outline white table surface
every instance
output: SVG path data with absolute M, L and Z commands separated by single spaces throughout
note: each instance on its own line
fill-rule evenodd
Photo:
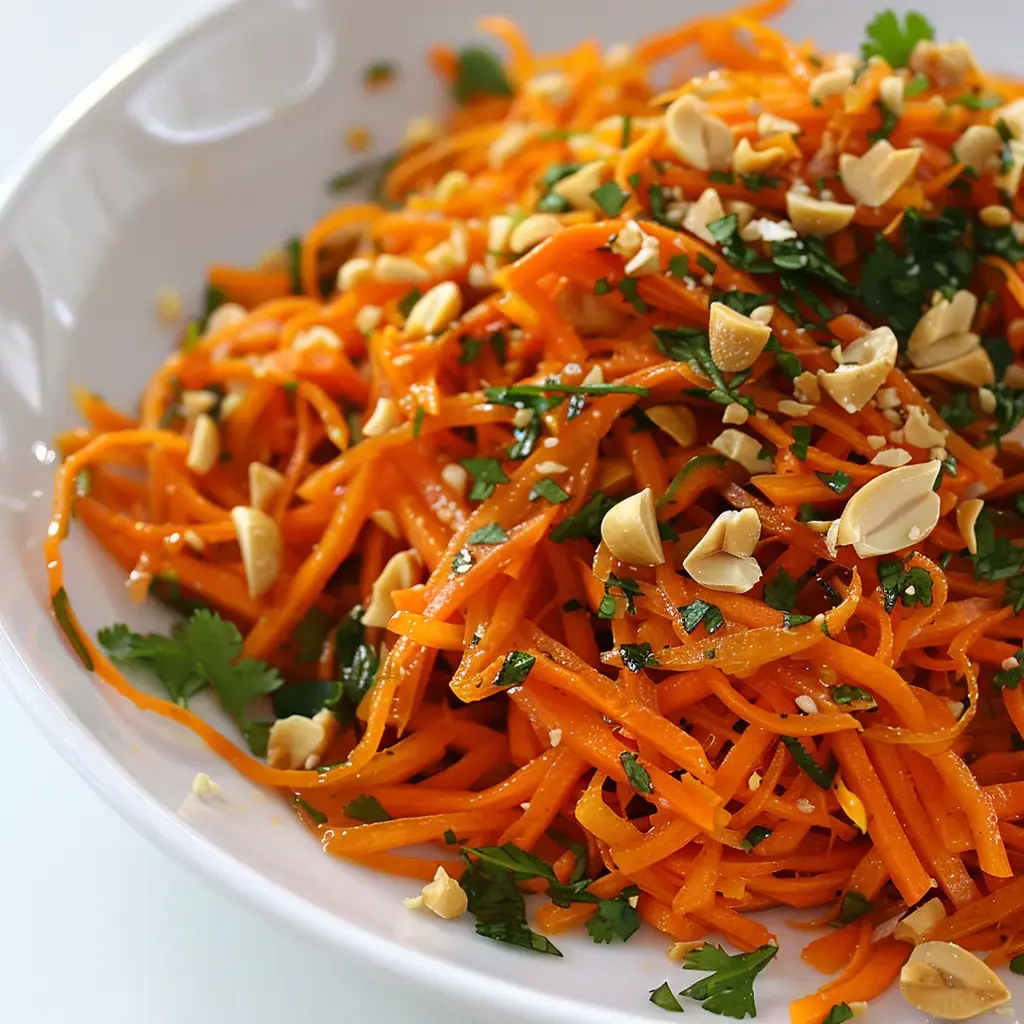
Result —
M 4 686 L 0 683 L 0 775 L 6 780 L 0 842 L 0 1021 L 4 1024 L 225 1024 L 280 1024 L 292 1021 L 412 1021 L 436 1024 L 453 1018 L 424 1006 L 422 993 L 403 995 L 397 980 L 383 984 L 335 954 L 289 932 L 178 865 L 137 834 L 93 793 L 47 744 Z M 0 0 L 0 177 L 8 174 L 56 114 L 92 79 L 129 48 L 163 26 L 204 8 L 203 0 Z

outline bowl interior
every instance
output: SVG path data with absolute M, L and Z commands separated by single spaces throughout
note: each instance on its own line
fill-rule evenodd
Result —
M 253 0 L 228 7 L 151 54 L 131 55 L 65 118 L 0 212 L 0 557 L 9 570 L 0 595 L 0 659 L 10 682 L 52 740 L 119 809 L 172 852 L 191 860 L 298 926 L 422 984 L 443 990 L 486 1015 L 558 1021 L 658 1019 L 663 1012 L 647 1003 L 647 992 L 678 971 L 664 958 L 665 941 L 648 929 L 624 947 L 597 947 L 585 936 L 559 939 L 565 959 L 534 956 L 478 939 L 467 922 L 442 925 L 401 908 L 414 884 L 379 876 L 323 855 L 281 801 L 235 775 L 191 734 L 156 716 L 142 714 L 83 672 L 48 617 L 40 545 L 46 529 L 55 456 L 49 443 L 56 431 L 76 423 L 67 392 L 73 382 L 131 409 L 141 385 L 173 344 L 172 332 L 158 325 L 153 304 L 159 290 L 170 287 L 182 292 L 186 309 L 198 308 L 203 267 L 213 261 L 246 261 L 304 227 L 331 205 L 323 183 L 357 161 L 343 147 L 345 129 L 365 124 L 376 137 L 371 156 L 389 153 L 410 116 L 440 110 L 445 100 L 422 59 L 429 43 L 468 40 L 481 7 L 475 0 L 449 0 L 445 5 L 386 0 L 364 5 L 336 0 Z M 585 34 L 613 42 L 695 14 L 700 4 L 647 3 L 623 10 L 578 0 L 507 2 L 501 6 L 524 25 L 539 48 L 565 45 Z M 68 590 L 89 631 L 118 620 L 160 629 L 162 613 L 129 601 L 120 570 L 73 527 L 68 560 Z M 967 35 L 985 61 L 1012 69 L 1017 58 L 1011 34 L 998 31 L 999 4 L 989 0 L 971 5 L 923 4 L 946 35 Z M 857 44 L 874 5 L 829 5 L 803 0 L 782 18 L 783 28 L 847 48 Z M 784 933 L 781 961 L 758 982 L 758 1002 L 766 1019 L 782 1020 L 788 999 L 821 983 L 799 960 L 800 935 Z M 361 72 L 372 60 L 395 60 L 402 71 L 392 89 L 368 94 L 361 86 Z M 195 772 L 206 771 L 222 784 L 227 803 L 214 811 L 189 794 Z M 906 1021 L 909 1007 L 891 994 L 893 1012 Z

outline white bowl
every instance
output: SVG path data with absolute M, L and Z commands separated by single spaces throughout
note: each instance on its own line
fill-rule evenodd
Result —
M 64 113 L 8 193 L 0 215 L 0 561 L 8 568 L 0 597 L 0 663 L 13 689 L 50 740 L 113 806 L 164 849 L 204 870 L 279 918 L 410 983 L 440 993 L 464 1014 L 555 1022 L 663 1020 L 646 994 L 671 976 L 676 989 L 687 982 L 664 956 L 666 940 L 647 929 L 624 947 L 595 946 L 587 937 L 560 937 L 565 959 L 532 955 L 477 938 L 467 922 L 443 924 L 403 910 L 400 901 L 414 886 L 325 857 L 283 804 L 234 774 L 190 733 L 131 706 L 81 669 L 49 617 L 40 547 L 48 518 L 53 460 L 47 441 L 76 420 L 68 399 L 68 383 L 77 382 L 128 408 L 173 341 L 153 316 L 157 291 L 175 286 L 196 309 L 204 266 L 211 261 L 245 261 L 307 225 L 331 203 L 322 184 L 350 162 L 341 142 L 345 128 L 366 123 L 376 133 L 376 153 L 389 152 L 411 115 L 440 109 L 444 99 L 422 60 L 427 44 L 468 39 L 481 8 L 474 0 L 416 3 L 405 0 L 254 0 L 223 8 L 170 39 L 129 54 Z M 611 41 L 668 24 L 697 6 L 662 3 L 601 5 L 582 0 L 506 0 L 502 8 L 519 19 L 539 46 L 565 45 L 585 32 Z M 118 570 L 75 528 L 68 566 L 68 589 L 89 630 L 119 619 L 159 624 L 159 612 L 130 605 Z M 1011 69 L 1017 56 L 1014 33 L 1000 31 L 1002 5 L 992 2 L 924 4 L 948 35 L 967 35 L 985 60 Z M 757 983 L 761 1019 L 782 1021 L 789 999 L 814 989 L 822 980 L 801 964 L 797 951 L 807 936 L 782 929 L 783 953 Z M 854 48 L 875 5 L 803 1 L 782 22 L 799 35 L 816 34 L 827 45 Z M 361 69 L 380 57 L 396 60 L 403 70 L 393 89 L 370 94 L 361 89 Z M 219 780 L 233 812 L 210 811 L 187 794 L 198 770 Z M 887 1012 L 908 1021 L 911 1009 L 890 992 Z M 688 1005 L 688 1020 L 711 1018 Z

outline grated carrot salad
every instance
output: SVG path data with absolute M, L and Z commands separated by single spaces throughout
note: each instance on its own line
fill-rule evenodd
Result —
M 79 392 L 85 426 L 64 433 L 45 557 L 56 618 L 84 663 L 124 696 L 191 729 L 245 777 L 284 792 L 329 854 L 411 879 L 460 878 L 481 934 L 557 954 L 549 937 L 585 925 L 597 941 L 629 938 L 641 919 L 681 944 L 716 936 L 750 955 L 776 942 L 757 910 L 822 907 L 805 960 L 836 978 L 790 1007 L 793 1024 L 821 1024 L 839 1005 L 873 998 L 897 977 L 914 946 L 891 935 L 894 918 L 935 897 L 942 917 L 926 934 L 1007 964 L 1024 951 L 1024 521 L 1024 225 L 1024 84 L 982 71 L 964 45 L 936 43 L 926 21 L 879 16 L 860 56 L 823 53 L 766 25 L 785 0 L 764 1 L 605 51 L 590 39 L 562 53 L 539 54 L 505 17 L 481 21 L 508 54 L 437 47 L 430 59 L 458 102 L 442 126 L 418 119 L 376 199 L 337 207 L 278 257 L 253 268 L 210 267 L 207 312 L 152 377 L 133 416 Z M 82 630 L 63 585 L 62 540 L 82 524 L 129 574 L 129 590 L 183 607 L 188 625 L 164 639 L 113 626 L 95 641 Z M 534 919 L 500 930 L 479 909 L 481 884 L 549 894 Z M 243 731 L 249 750 L 186 707 L 208 685 Z M 656 88 L 655 72 L 693 50 L 718 70 Z M 160 679 L 171 700 L 129 682 L 119 665 Z

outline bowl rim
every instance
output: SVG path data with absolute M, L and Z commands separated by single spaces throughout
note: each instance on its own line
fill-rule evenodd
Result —
M 411 948 L 347 921 L 296 894 L 217 846 L 151 795 L 111 757 L 101 742 L 76 722 L 65 704 L 47 690 L 22 657 L 0 614 L 0 675 L 30 719 L 66 763 L 127 823 L 175 861 L 223 884 L 233 896 L 256 908 L 265 917 L 283 922 L 296 934 L 321 940 L 394 977 L 397 967 L 408 986 L 421 985 L 439 997 L 505 1017 L 511 1013 L 526 1019 L 554 1024 L 593 1024 L 595 1006 L 521 985 Z M 37 171 L 56 154 L 63 140 L 115 91 L 146 71 L 152 61 L 189 40 L 214 22 L 267 0 L 210 0 L 207 8 L 174 19 L 147 35 L 91 81 L 56 116 L 0 182 L 0 238 L 17 200 L 32 187 Z M 637 1024 L 645 1017 L 602 1008 L 601 1019 L 609 1024 Z M 509 949 L 507 955 L 528 955 Z

